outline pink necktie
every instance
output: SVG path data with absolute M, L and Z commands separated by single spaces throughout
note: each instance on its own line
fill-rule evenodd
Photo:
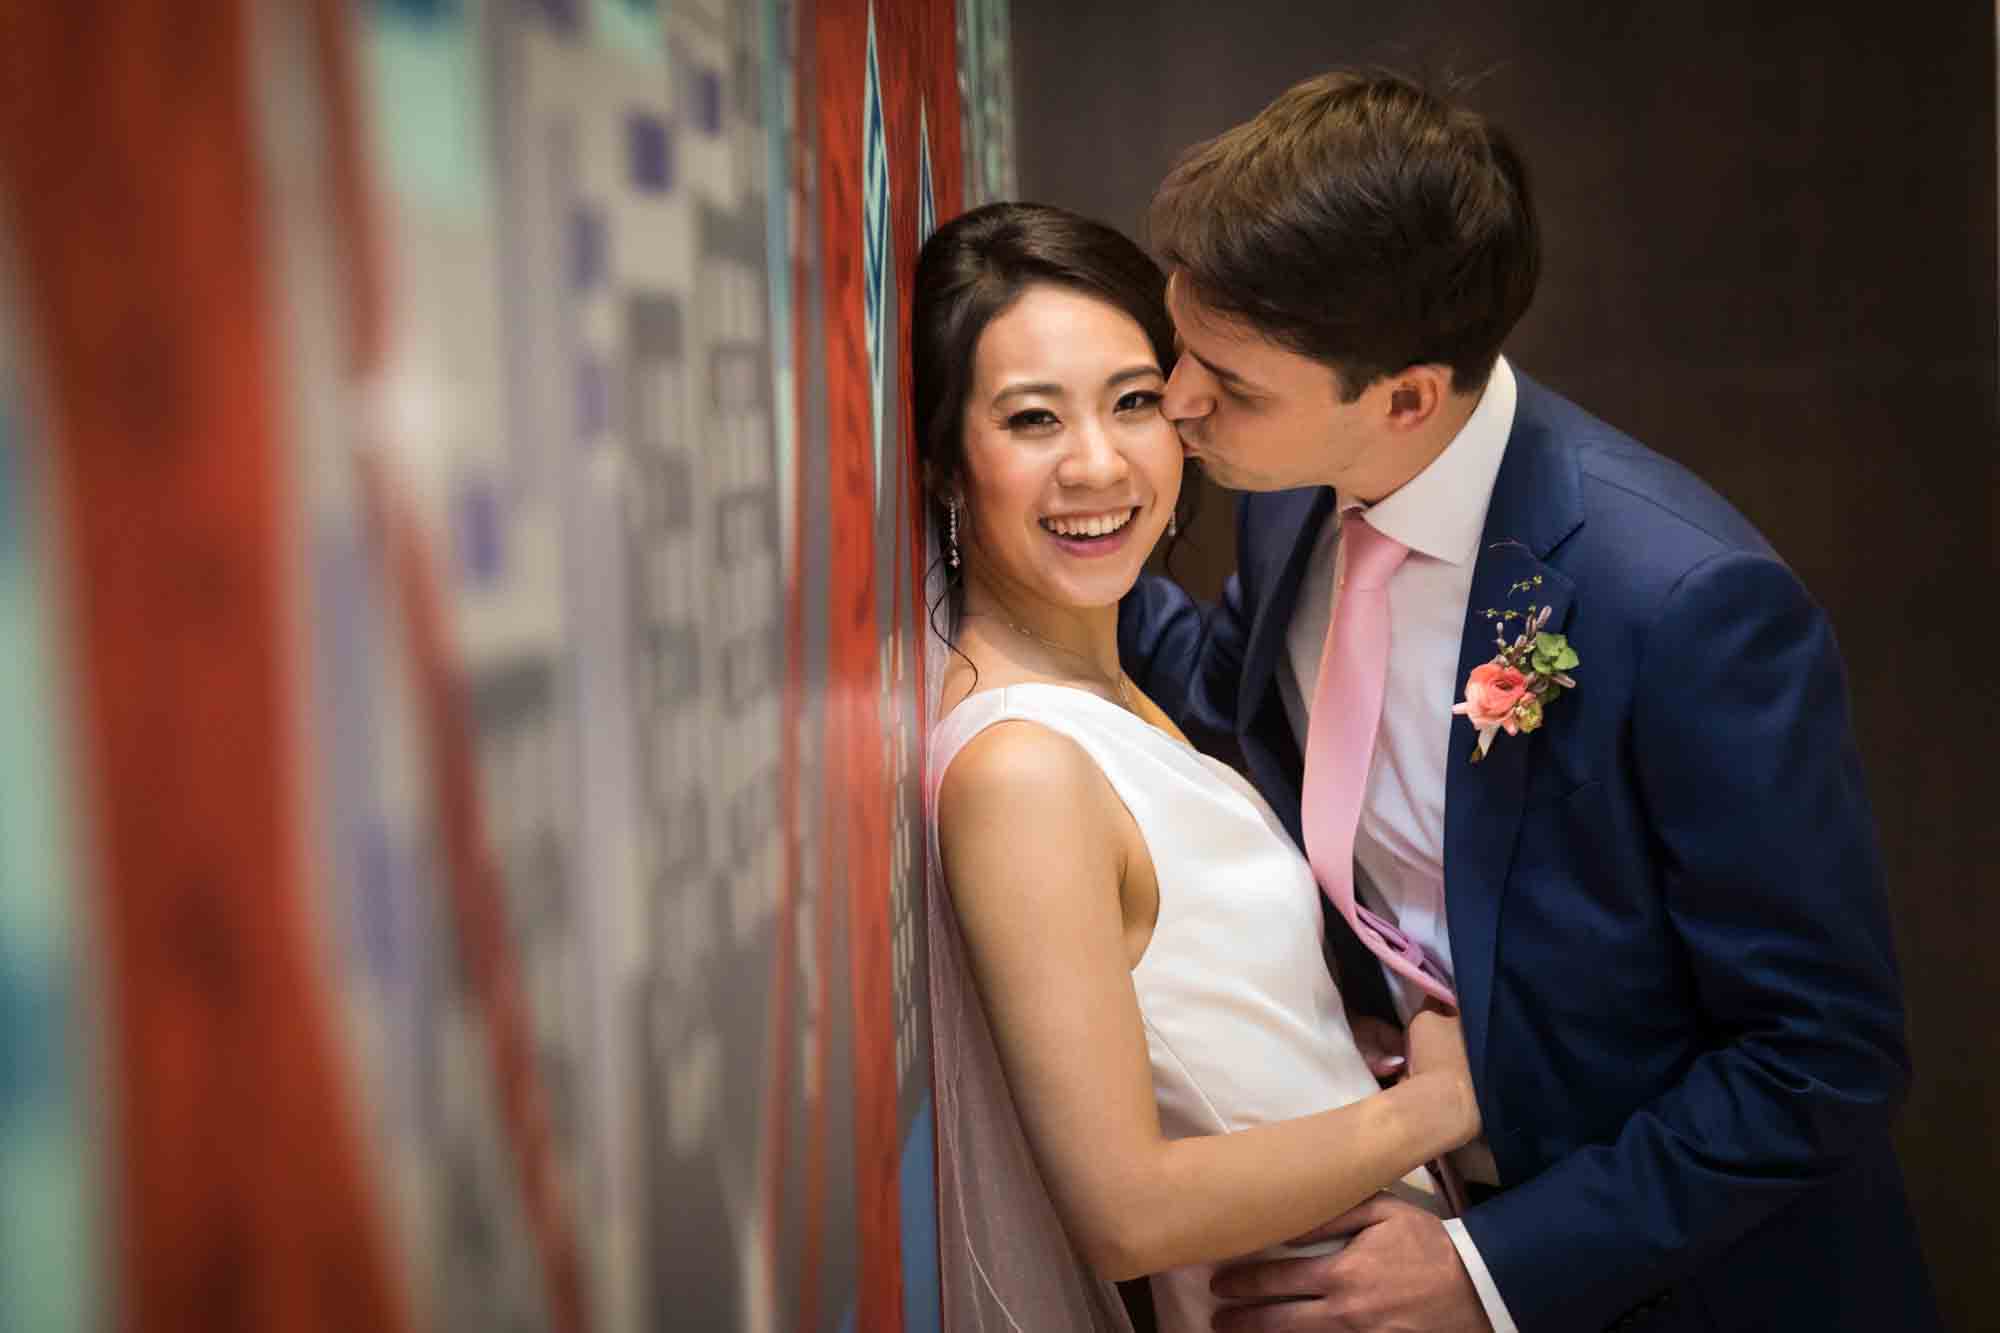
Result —
M 1443 972 L 1422 947 L 1390 922 L 1355 901 L 1353 843 L 1381 719 L 1389 645 L 1388 582 L 1409 551 L 1403 544 L 1373 529 L 1357 510 L 1344 516 L 1340 536 L 1345 569 L 1333 605 L 1309 720 L 1302 797 L 1302 821 L 1308 857 L 1323 891 L 1365 944 L 1391 969 L 1454 1009 L 1457 1000 Z

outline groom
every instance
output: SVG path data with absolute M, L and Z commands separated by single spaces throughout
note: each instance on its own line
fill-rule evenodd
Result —
M 1754 528 L 1699 480 L 1525 376 L 1498 353 L 1537 284 L 1539 239 L 1525 171 L 1510 144 L 1479 116 L 1396 79 L 1336 73 L 1298 84 L 1253 120 L 1185 155 L 1155 196 L 1151 221 L 1183 350 L 1163 400 L 1189 452 L 1240 498 L 1237 571 L 1213 607 L 1150 577 L 1123 604 L 1120 645 L 1136 679 L 1204 746 L 1231 749 L 1309 854 L 1329 899 L 1329 945 L 1351 1008 L 1406 1017 L 1431 994 L 1459 1004 L 1486 1137 L 1455 1158 L 1471 1206 L 1453 1222 L 1383 1197 L 1338 1220 L 1351 1243 L 1337 1255 L 1227 1269 L 1217 1290 L 1252 1304 L 1218 1316 L 1217 1329 L 1924 1330 L 1939 1326 L 1888 1131 L 1910 1080 L 1890 922 L 1834 637 L 1826 617 Z

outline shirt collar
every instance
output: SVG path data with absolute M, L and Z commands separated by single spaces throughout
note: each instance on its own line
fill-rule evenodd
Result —
M 1366 510 L 1370 526 L 1412 550 L 1452 564 L 1466 564 L 1476 556 L 1491 496 L 1515 417 L 1517 393 L 1516 379 L 1506 358 L 1497 360 L 1475 409 L 1445 449 L 1417 476 Z M 1342 518 L 1362 505 L 1343 493 L 1338 498 Z

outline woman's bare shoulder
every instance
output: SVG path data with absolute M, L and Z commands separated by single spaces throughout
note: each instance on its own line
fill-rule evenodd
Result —
M 1117 936 L 1121 888 L 1132 854 L 1130 821 L 1109 782 L 1081 744 L 1039 722 L 1020 718 L 996 721 L 967 742 L 944 776 L 939 795 L 937 830 L 946 886 L 975 955 L 995 947 L 1042 947 L 1053 937 L 1102 926 Z
M 949 870 L 971 869 L 975 864 L 1018 865 L 1031 844 L 1036 856 L 1074 857 L 1079 864 L 1122 865 L 1125 853 L 1120 816 L 1125 810 L 1096 761 L 1075 740 L 1033 719 L 1013 718 L 992 723 L 965 744 L 951 762 L 940 784 L 937 813 L 939 841 Z
M 1025 817 L 1082 801 L 1094 805 L 1108 784 L 1095 762 L 1077 741 L 1031 718 L 1011 718 L 992 723 L 967 742 L 952 760 L 940 786 L 939 811 L 941 825 L 958 816 L 980 819 L 1009 812 Z

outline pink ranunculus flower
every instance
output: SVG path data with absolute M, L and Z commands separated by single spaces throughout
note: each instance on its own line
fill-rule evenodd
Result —
M 1454 713 L 1466 716 L 1477 730 L 1484 733 L 1499 727 L 1511 735 L 1519 734 L 1515 710 L 1527 689 L 1527 677 L 1515 668 L 1490 661 L 1474 668 L 1469 675 L 1465 689 L 1465 701 L 1452 709 Z

